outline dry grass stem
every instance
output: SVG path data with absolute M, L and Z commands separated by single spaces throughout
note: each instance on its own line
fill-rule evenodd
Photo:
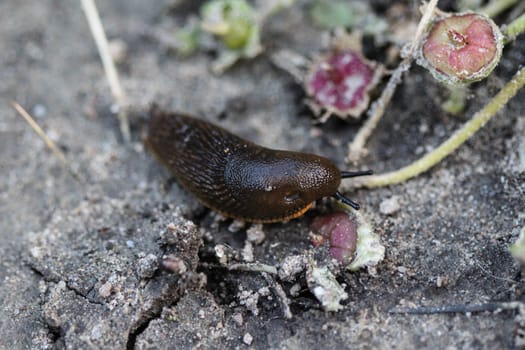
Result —
M 89 26 L 97 47 L 112 94 L 114 102 L 115 102 L 118 108 L 118 116 L 120 124 L 120 129 L 124 139 L 128 142 L 130 139 L 130 129 L 127 114 L 123 107 L 125 103 L 125 95 L 121 86 L 116 68 L 110 52 L 107 38 L 97 9 L 94 0 L 81 0 L 82 7 L 85 13 Z
M 348 154 L 346 161 L 350 163 L 357 163 L 361 157 L 365 152 L 365 145 L 368 139 L 377 126 L 385 111 L 393 95 L 398 84 L 401 82 L 403 73 L 409 70 L 412 62 L 425 30 L 432 18 L 437 5 L 438 0 L 431 0 L 425 8 L 423 15 L 419 23 L 413 40 L 410 47 L 407 55 L 392 74 L 386 86 L 378 100 L 375 101 L 368 111 L 369 118 L 357 133 L 354 139 L 348 146 Z
M 77 173 L 73 170 L 69 162 L 62 151 L 58 147 L 46 134 L 43 130 L 26 110 L 17 102 L 13 101 L 11 104 L 13 108 L 17 111 L 45 143 L 46 145 L 73 176 L 76 180 L 81 181 L 81 179 Z

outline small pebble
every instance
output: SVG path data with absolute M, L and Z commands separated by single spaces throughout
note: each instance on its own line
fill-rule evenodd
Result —
M 33 107 L 32 113 L 35 118 L 40 118 L 44 117 L 47 113 L 47 110 L 45 106 L 41 104 L 38 104 Z
M 110 296 L 111 294 L 112 289 L 112 285 L 109 281 L 100 286 L 98 290 L 99 295 L 103 298 L 106 298 Z
M 307 260 L 304 255 L 291 255 L 286 257 L 281 263 L 278 271 L 279 277 L 282 281 L 290 282 L 295 280 L 295 276 L 301 272 L 306 268 Z
M 436 280 L 436 286 L 439 288 L 443 287 L 447 285 L 449 281 L 447 276 L 438 276 Z
M 291 287 L 290 288 L 289 292 L 292 297 L 298 297 L 302 289 L 302 287 L 300 283 L 296 283 Z
M 187 270 L 187 267 L 184 261 L 180 258 L 173 255 L 167 255 L 169 256 L 164 256 L 162 262 L 163 267 L 175 273 L 180 275 L 184 274 Z
M 96 324 L 91 331 L 91 336 L 90 334 L 91 339 L 92 339 L 96 340 L 101 338 L 103 334 L 102 335 L 102 330 L 103 326 L 100 324 Z
M 234 233 L 238 232 L 245 227 L 245 222 L 238 220 L 233 220 L 229 226 L 228 227 L 228 231 Z
M 64 280 L 60 280 L 57 284 L 56 286 L 56 290 L 59 291 L 65 291 L 67 287 L 67 285 L 65 281 Z
M 232 316 L 232 320 L 240 327 L 242 326 L 244 322 L 243 317 L 241 313 L 234 313 Z
M 124 62 L 126 60 L 127 56 L 128 49 L 127 45 L 123 40 L 119 39 L 114 39 L 110 41 L 109 40 L 108 46 L 109 52 L 115 63 L 119 64 Z
M 226 248 L 224 245 L 220 244 L 219 244 L 214 247 L 214 248 L 216 256 L 218 259 L 220 264 L 223 265 L 227 265 L 228 261 L 228 256 L 226 252 Z
M 262 287 L 258 292 L 257 292 L 245 290 L 245 291 L 242 290 L 237 293 L 237 297 L 240 305 L 244 305 L 254 316 L 258 316 L 259 314 L 259 310 L 257 306 L 258 304 L 259 298 L 262 296 L 267 296 L 264 294 L 260 294 L 261 291 L 264 292 Z
M 265 234 L 263 230 L 263 225 L 261 224 L 252 224 L 250 228 L 246 231 L 247 233 L 247 240 L 257 245 L 261 244 L 265 239 Z
M 251 345 L 253 341 L 253 337 L 250 333 L 246 333 L 243 337 L 243 343 L 245 343 L 247 345 Z
M 380 213 L 384 214 L 385 215 L 391 215 L 395 213 L 400 210 L 399 197 L 397 196 L 393 196 L 393 197 L 383 200 L 380 204 L 379 209 Z
M 144 279 L 151 278 L 154 274 L 158 267 L 159 266 L 157 257 L 153 254 L 149 254 L 143 258 L 139 259 L 137 266 L 137 273 L 141 279 Z
M 250 241 L 246 241 L 245 244 L 245 245 L 242 251 L 242 255 L 243 261 L 248 262 L 253 262 L 254 260 L 254 255 L 253 246 Z
M 407 268 L 403 266 L 398 266 L 400 267 L 397 267 L 398 272 L 404 274 L 407 272 Z

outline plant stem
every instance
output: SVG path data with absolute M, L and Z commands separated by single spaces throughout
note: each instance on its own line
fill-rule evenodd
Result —
M 499 111 L 525 84 L 525 67 L 519 70 L 516 74 L 499 92 L 487 105 L 479 111 L 460 129 L 438 147 L 413 163 L 398 170 L 383 174 L 356 179 L 352 186 L 349 184 L 341 189 L 344 190 L 350 187 L 377 187 L 390 185 L 399 183 L 416 176 L 424 172 L 434 166 L 460 146 L 475 133 Z
M 416 51 L 419 47 L 421 39 L 428 25 L 432 19 L 438 0 L 431 0 L 426 6 L 424 13 L 419 23 L 408 53 L 403 60 L 392 74 L 386 87 L 383 91 L 379 99 L 375 101 L 369 112 L 369 118 L 360 129 L 348 147 L 348 154 L 345 161 L 356 163 L 365 152 L 365 144 L 368 139 L 377 126 L 394 94 L 396 87 L 402 80 L 402 74 L 410 69 L 412 61 L 414 60 Z
M 26 110 L 18 103 L 13 101 L 11 104 L 13 107 L 24 119 L 45 143 L 46 145 L 53 153 L 63 165 L 72 175 L 75 179 L 81 183 L 84 181 L 73 169 L 70 164 L 65 155 L 56 144 L 53 140 L 49 138 L 43 130 Z
M 525 31 L 525 13 L 524 13 L 509 24 L 503 27 L 502 31 L 505 36 L 505 41 L 506 43 L 512 41 L 517 36 Z
M 519 1 L 520 0 L 492 0 L 486 6 L 479 8 L 479 12 L 483 13 L 490 17 L 494 17 L 498 15 Z
M 81 0 L 81 4 L 86 16 L 90 29 L 98 50 L 114 101 L 118 108 L 118 116 L 120 124 L 120 129 L 123 137 L 126 142 L 129 142 L 131 138 L 128 117 L 126 112 L 123 107 L 125 99 L 125 95 L 123 90 L 121 87 L 116 67 L 112 58 L 109 52 L 109 47 L 107 38 L 94 0 Z

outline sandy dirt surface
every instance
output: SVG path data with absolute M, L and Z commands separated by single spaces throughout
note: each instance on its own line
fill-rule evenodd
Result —
M 454 154 L 427 173 L 400 185 L 372 190 L 358 190 L 348 194 L 362 205 L 362 212 L 371 220 L 386 249 L 386 258 L 373 270 L 339 274 L 338 279 L 349 295 L 342 311 L 327 314 L 299 276 L 297 296 L 289 294 L 294 283 L 278 281 L 289 296 L 292 319 L 285 319 L 278 298 L 262 274 L 219 268 L 214 247 L 221 243 L 239 254 L 245 245 L 246 229 L 230 232 L 231 219 L 217 223 L 216 216 L 179 187 L 143 147 L 140 135 L 147 106 L 152 102 L 213 121 L 253 141 L 276 148 L 299 150 L 325 155 L 342 167 L 347 145 L 360 125 L 333 119 L 322 125 L 313 125 L 310 111 L 301 103 L 304 95 L 293 79 L 270 63 L 269 54 L 284 47 L 306 54 L 321 49 L 323 33 L 304 16 L 305 5 L 278 14 L 262 33 L 267 52 L 251 61 L 238 64 L 221 77 L 210 73 L 211 52 L 201 52 L 187 60 L 178 57 L 150 34 L 152 30 L 172 31 L 194 8 L 171 1 L 98 1 L 109 38 L 124 40 L 129 53 L 118 67 L 131 107 L 133 142 L 124 144 L 111 108 L 111 97 L 93 40 L 78 2 L 48 0 L 0 1 L 0 347 L 7 349 L 73 349 L 264 348 L 295 349 L 346 348 L 503 349 L 524 345 L 525 316 L 516 311 L 397 316 L 388 311 L 401 306 L 477 304 L 523 300 L 524 277 L 508 250 L 525 224 L 525 166 L 518 151 L 525 146 L 525 91 L 521 91 L 497 116 Z M 381 172 L 404 166 L 445 139 L 497 92 L 525 60 L 525 37 L 506 47 L 501 63 L 487 80 L 470 86 L 468 106 L 463 116 L 451 117 L 439 108 L 445 91 L 425 70 L 415 66 L 400 87 L 369 144 L 369 154 L 359 166 Z M 325 201 L 297 221 L 264 226 L 265 240 L 252 248 L 256 260 L 276 266 L 286 257 L 311 249 L 307 228 L 312 219 L 331 206 Z M 65 153 L 74 168 L 86 178 L 84 184 L 76 181 L 8 104 L 13 99 L 25 106 Z M 390 216 L 380 212 L 380 205 L 393 197 L 401 208 Z M 160 268 L 160 260 L 169 255 L 175 258 L 176 274 Z M 416 11 L 415 2 L 406 11 Z

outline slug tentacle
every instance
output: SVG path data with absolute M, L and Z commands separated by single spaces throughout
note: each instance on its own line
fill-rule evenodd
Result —
M 337 192 L 341 178 L 369 175 L 369 172 L 341 172 L 329 159 L 312 154 L 268 149 L 238 137 L 220 127 L 199 119 L 177 113 L 164 112 L 154 107 L 151 112 L 145 143 L 161 162 L 166 165 L 185 189 L 193 194 L 205 205 L 227 216 L 251 222 L 275 222 L 288 220 L 298 217 L 308 210 L 315 200 L 332 195 L 357 209 L 359 205 Z
M 372 175 L 373 173 L 373 171 L 369 170 L 365 170 L 363 171 L 357 171 L 353 172 L 345 171 L 341 171 L 341 178 L 348 178 L 361 176 L 365 176 Z

